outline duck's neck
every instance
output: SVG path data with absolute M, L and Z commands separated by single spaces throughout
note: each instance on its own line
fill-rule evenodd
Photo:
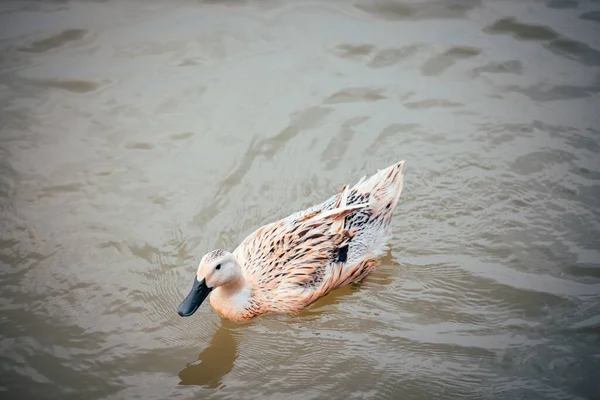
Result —
M 244 320 L 248 318 L 248 311 L 251 307 L 252 289 L 250 285 L 242 276 L 236 280 L 226 285 L 220 286 L 214 289 L 211 294 L 210 303 L 213 308 L 222 315 L 229 319 L 236 320 Z

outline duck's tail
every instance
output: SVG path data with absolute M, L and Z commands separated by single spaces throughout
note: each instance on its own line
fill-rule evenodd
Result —
M 370 257 L 376 257 L 382 254 L 391 235 L 390 222 L 394 211 L 398 204 L 403 186 L 403 169 L 404 161 L 400 161 L 368 177 L 364 177 L 351 188 L 347 196 L 347 204 L 351 205 L 368 203 L 368 207 L 361 209 L 345 218 L 345 229 L 356 233 L 351 241 L 348 256 L 348 264 L 352 265 Z
M 380 215 L 384 214 L 389 218 L 393 212 L 397 205 L 403 189 L 403 171 L 404 159 L 384 169 L 379 171 L 368 178 L 364 177 L 351 189 L 351 194 L 357 196 L 359 204 L 361 196 L 369 199 L 373 214 Z

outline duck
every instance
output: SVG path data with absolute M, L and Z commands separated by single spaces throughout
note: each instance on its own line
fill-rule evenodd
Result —
M 209 295 L 212 308 L 222 317 L 235 322 L 245 322 L 266 314 L 298 314 L 334 290 L 353 283 L 359 283 L 376 269 L 392 234 L 391 221 L 403 189 L 403 173 L 404 159 L 368 177 L 364 175 L 354 186 L 344 185 L 341 190 L 322 202 L 260 227 L 245 237 L 233 252 L 217 249 L 208 252 L 201 258 L 194 277 L 192 288 L 177 308 L 178 316 L 188 317 L 194 314 Z

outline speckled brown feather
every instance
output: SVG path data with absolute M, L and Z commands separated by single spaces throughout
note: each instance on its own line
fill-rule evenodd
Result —
M 251 275 L 254 285 L 263 289 L 270 289 L 284 287 L 291 285 L 306 287 L 314 286 L 318 284 L 328 265 L 336 259 L 339 247 L 346 243 L 353 236 L 353 232 L 344 229 L 332 230 L 334 224 L 365 205 L 360 205 L 328 211 L 317 211 L 301 218 L 291 223 L 280 221 L 266 225 L 247 238 L 234 253 L 239 260 L 243 260 L 245 271 Z
M 367 259 L 349 268 L 344 268 L 343 263 L 338 263 L 332 266 L 332 272 L 319 288 L 303 298 L 302 299 L 301 306 L 293 312 L 298 312 L 334 290 L 351 283 L 360 281 L 378 266 L 378 261 L 374 259 Z

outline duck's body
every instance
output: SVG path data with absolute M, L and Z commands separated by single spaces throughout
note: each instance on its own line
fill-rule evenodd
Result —
M 378 265 L 377 259 L 382 253 L 390 235 L 390 222 L 402 191 L 403 181 L 403 160 L 367 178 L 363 177 L 352 189 L 347 186 L 324 202 L 261 227 L 249 235 L 232 253 L 216 250 L 205 255 L 201 261 L 192 291 L 180 306 L 179 313 L 183 316 L 192 314 L 212 289 L 210 301 L 212 307 L 221 315 L 231 320 L 243 321 L 268 313 L 297 313 L 335 289 L 364 278 Z

